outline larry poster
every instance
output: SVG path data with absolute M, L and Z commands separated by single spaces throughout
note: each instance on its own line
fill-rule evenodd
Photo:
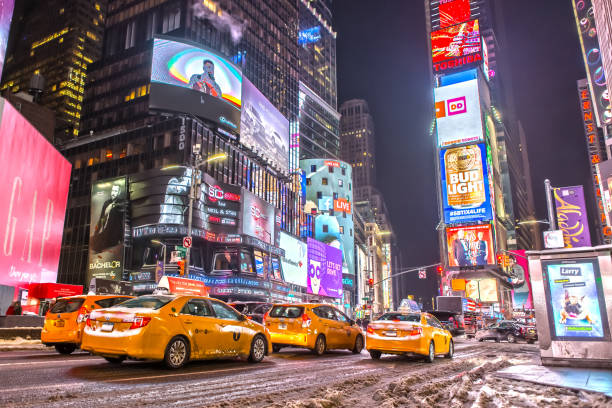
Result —
M 119 178 L 103 180 L 96 182 L 92 185 L 88 271 L 87 282 L 90 282 L 92 278 L 100 278 L 120 281 L 122 277 L 124 257 L 124 232 L 125 216 L 127 208 L 127 185 L 125 176 Z

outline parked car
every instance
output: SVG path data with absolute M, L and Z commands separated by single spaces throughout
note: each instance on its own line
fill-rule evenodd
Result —
M 498 342 L 504 340 L 513 343 L 519 340 L 524 340 L 531 344 L 537 340 L 537 331 L 533 328 L 529 328 L 526 326 L 521 325 L 513 321 L 500 321 L 489 326 L 484 330 L 477 333 L 476 337 L 478 341 L 491 340 Z
M 107 309 L 93 311 L 87 321 L 81 348 L 92 353 L 103 357 L 109 362 L 118 364 L 127 358 L 163 361 L 168 368 L 180 368 L 190 360 L 235 357 L 247 358 L 251 362 L 260 362 L 271 350 L 271 340 L 269 334 L 261 324 L 251 321 L 231 307 L 219 300 L 201 296 L 185 295 L 145 295 Z
M 239 312 L 243 314 L 254 321 L 259 323 L 263 323 L 263 315 L 271 309 L 272 305 L 271 303 L 261 302 L 233 302 L 228 304 L 235 308 Z
M 50 346 L 54 346 L 57 351 L 62 354 L 70 354 L 81 346 L 83 331 L 88 317 L 91 311 L 112 306 L 135 297 L 131 296 L 108 295 L 79 295 L 67 297 L 59 298 L 46 314 L 43 328 L 41 332 L 41 342 L 45 345 Z
M 276 353 L 283 347 L 287 346 L 308 348 L 318 355 L 322 355 L 328 349 L 347 349 L 357 354 L 361 352 L 364 346 L 364 338 L 361 329 L 343 313 L 330 305 L 311 303 L 303 304 L 275 304 L 265 316 L 264 321 L 265 326 L 269 330 L 273 345 L 273 349 Z
M 425 356 L 427 362 L 432 363 L 436 355 L 444 354 L 447 358 L 452 358 L 454 353 L 454 345 L 451 333 L 432 315 L 428 313 L 413 313 L 391 312 L 384 314 L 375 321 L 371 322 L 368 326 L 366 334 L 366 347 L 373 359 L 379 359 L 382 354 L 413 354 Z
M 449 311 L 429 311 L 427 312 L 437 318 L 444 328 L 448 330 L 454 337 L 465 334 L 466 331 L 464 321 L 462 315 L 458 313 Z

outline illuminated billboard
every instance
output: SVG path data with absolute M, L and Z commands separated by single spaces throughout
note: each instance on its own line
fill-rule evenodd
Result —
M 250 148 L 257 151 L 258 155 L 270 161 L 274 167 L 285 173 L 289 173 L 289 122 L 274 106 L 248 79 L 244 78 L 243 85 L 243 102 L 241 119 L 240 142 Z
M 448 147 L 456 144 L 483 141 L 483 132 L 478 85 L 477 79 L 470 80 L 440 87 L 434 89 L 438 143 L 438 147 Z
M 469 298 L 478 300 L 482 302 L 498 302 L 497 287 L 497 280 L 493 278 L 489 278 L 491 279 L 468 280 L 465 287 L 466 297 Z
M 343 294 L 342 273 L 342 251 L 311 238 L 307 238 L 307 245 L 308 272 L 307 279 L 307 293 L 337 298 L 341 298 Z
M 223 128 L 236 132 L 240 131 L 240 113 L 242 102 L 242 74 L 239 68 L 214 52 L 206 49 L 195 43 L 176 41 L 164 37 L 154 38 L 153 47 L 149 107 L 154 110 L 180 112 L 194 115 L 203 119 L 213 121 Z
M 4 248 L 0 253 L 0 285 L 19 286 L 30 283 L 56 282 L 71 170 L 71 164 L 9 103 L 0 97 L 0 162 L 2 166 L 0 173 L 0 184 L 4 186 L 5 191 L 0 198 L 0 229 Z
M 478 20 L 473 20 L 464 23 L 434 31 L 431 34 L 432 60 L 434 64 L 456 58 L 465 57 L 469 55 L 481 53 L 481 39 Z
M 440 0 L 438 7 L 440 22 L 440 29 L 462 23 L 470 19 L 471 13 L 470 0 Z
M 244 188 L 242 190 L 242 212 L 241 233 L 257 238 L 269 244 L 275 245 L 275 208 L 269 203 Z
M 597 258 L 578 258 L 576 259 L 554 260 L 542 261 L 543 276 L 551 336 L 552 340 L 602 340 L 610 338 L 608 323 L 601 277 Z
M 0 78 L 2 75 L 2 70 L 5 58 L 6 49 L 9 35 L 15 0 L 2 0 L 0 3 Z
M 292 283 L 303 287 L 307 287 L 307 276 L 308 272 L 307 257 L 307 244 L 289 234 L 281 231 L 280 234 L 280 247 L 285 251 L 285 255 L 281 257 L 281 261 L 284 277 L 286 282 Z
M 554 194 L 558 228 L 563 231 L 564 247 L 569 248 L 591 246 L 591 240 L 584 195 L 584 191 L 583 186 L 572 186 L 568 187 L 554 188 L 553 194 Z
M 492 229 L 490 224 L 481 224 L 483 225 L 462 226 L 446 228 L 448 258 L 449 260 L 449 267 L 466 267 L 492 265 L 495 264 L 495 252 L 493 240 Z
M 512 250 L 509 251 L 511 283 L 513 288 L 512 292 L 514 309 L 534 309 L 531 282 L 528 261 L 524 250 Z
M 492 220 L 492 209 L 490 199 L 486 144 L 478 144 L 448 149 L 440 151 L 440 164 L 445 224 L 453 224 L 463 222 Z

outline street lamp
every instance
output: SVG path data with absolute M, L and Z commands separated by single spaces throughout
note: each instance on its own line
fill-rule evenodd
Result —
M 525 225 L 541 223 L 543 224 L 550 225 L 550 222 L 546 220 L 524 220 L 526 221 L 521 221 L 517 222 L 517 225 Z
M 193 207 L 194 196 L 201 181 L 201 177 L 196 177 L 196 172 L 199 172 L 199 167 L 206 163 L 218 160 L 224 160 L 227 158 L 227 154 L 223 152 L 222 153 L 214 154 L 204 159 L 200 158 L 199 152 L 200 150 L 200 144 L 194 146 L 195 162 L 191 167 L 191 180 L 189 194 L 188 224 L 187 236 L 191 239 L 192 231 Z M 185 276 L 188 276 L 190 263 L 190 247 L 186 248 L 185 261 L 185 266 L 184 270 Z
M 163 253 L 162 258 L 163 256 L 162 270 L 162 274 L 165 275 L 165 269 L 166 251 L 166 244 L 165 244 L 158 240 L 151 240 L 151 243 L 161 245 L 162 247 Z

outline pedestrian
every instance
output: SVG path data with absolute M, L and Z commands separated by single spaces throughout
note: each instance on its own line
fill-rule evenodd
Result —
M 21 315 L 22 311 L 20 301 L 13 301 L 7 309 L 6 313 L 4 313 L 8 316 L 9 315 Z
M 362 321 L 359 317 L 356 321 L 357 326 L 361 327 L 362 325 Z

